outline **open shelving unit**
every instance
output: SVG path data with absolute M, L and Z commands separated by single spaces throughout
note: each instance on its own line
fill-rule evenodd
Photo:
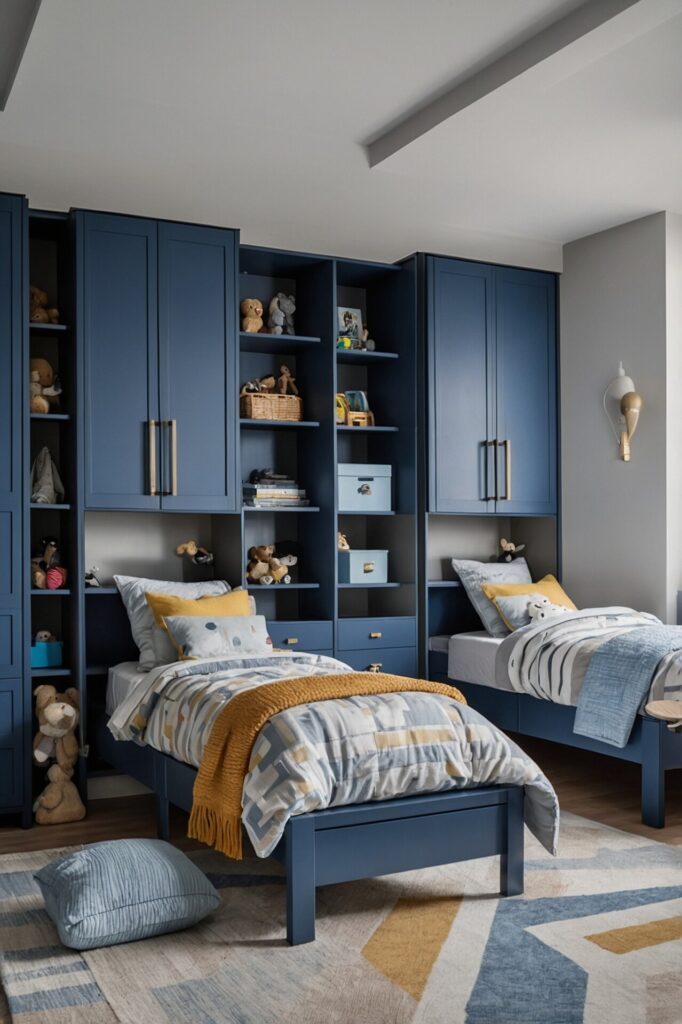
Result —
M 72 239 L 68 214 L 28 211 L 28 282 L 48 292 L 50 306 L 60 310 L 60 324 L 46 324 L 31 322 L 27 305 L 23 372 L 25 384 L 25 444 L 24 619 L 26 675 L 35 684 L 52 682 L 59 688 L 78 687 L 85 705 L 85 695 L 81 687 L 81 626 L 79 582 L 82 577 L 79 519 L 77 419 L 77 363 L 74 326 L 74 295 Z M 62 501 L 53 504 L 31 501 L 31 467 L 43 447 L 48 448 L 61 477 L 65 491 Z M 35 359 L 47 360 L 63 387 L 58 403 L 47 413 L 30 412 L 29 385 L 31 362 Z M 44 537 L 53 537 L 58 541 L 61 563 L 68 572 L 66 585 L 56 590 L 40 589 L 33 586 L 31 575 L 31 558 L 40 554 Z M 32 638 L 39 629 L 48 629 L 63 645 L 62 665 L 50 668 L 33 668 L 30 663 Z M 86 776 L 85 759 L 78 763 L 76 780 L 85 796 Z M 44 772 L 34 768 L 32 788 L 34 793 L 45 785 Z

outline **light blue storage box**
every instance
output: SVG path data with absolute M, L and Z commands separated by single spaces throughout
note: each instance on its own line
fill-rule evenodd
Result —
M 338 495 L 340 512 L 388 512 L 392 511 L 391 488 L 392 469 L 391 465 L 338 463 Z
M 338 551 L 338 583 L 357 583 L 361 584 L 382 583 L 388 582 L 388 550 L 361 550 Z
M 63 645 L 62 641 L 43 641 L 31 643 L 31 655 L 30 662 L 32 668 L 52 668 L 61 667 L 63 655 L 62 656 Z

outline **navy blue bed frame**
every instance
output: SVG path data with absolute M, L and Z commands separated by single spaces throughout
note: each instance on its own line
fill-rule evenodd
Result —
M 449 792 L 347 806 L 300 815 L 289 820 L 283 839 L 273 853 L 286 869 L 286 931 L 288 944 L 294 945 L 314 941 L 316 888 L 324 885 L 496 855 L 500 856 L 500 893 L 506 897 L 524 892 L 524 791 L 520 786 L 488 786 Z M 106 728 L 106 715 L 98 720 L 99 753 L 110 763 L 145 784 L 156 793 L 159 836 L 169 837 L 170 804 L 190 811 L 196 769 L 150 748 L 114 740 Z
M 644 715 L 638 715 L 627 745 L 621 749 L 574 734 L 573 727 L 576 711 L 574 707 L 556 704 L 525 694 L 501 690 L 493 687 L 450 680 L 447 675 L 447 653 L 431 652 L 429 678 L 456 685 L 474 708 L 503 730 L 556 742 L 641 765 L 641 819 L 644 824 L 658 829 L 665 826 L 665 771 L 682 767 L 682 734 L 670 732 L 665 722 Z

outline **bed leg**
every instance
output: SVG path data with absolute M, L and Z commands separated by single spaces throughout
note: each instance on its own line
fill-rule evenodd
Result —
M 306 816 L 290 818 L 285 831 L 285 850 L 287 917 L 287 940 L 290 946 L 315 941 L 315 840 L 313 820 Z
M 654 828 L 663 828 L 665 824 L 665 770 L 663 762 L 663 742 L 665 738 L 665 723 L 645 718 L 642 723 L 643 757 L 641 768 L 641 815 L 642 823 Z
M 502 896 L 511 896 L 523 894 L 524 888 L 524 793 L 522 787 L 512 789 L 508 794 L 506 806 L 506 848 L 500 859 L 500 889 Z
M 170 803 L 167 799 L 157 794 L 156 799 L 156 808 L 157 832 L 158 838 L 168 841 L 170 838 Z

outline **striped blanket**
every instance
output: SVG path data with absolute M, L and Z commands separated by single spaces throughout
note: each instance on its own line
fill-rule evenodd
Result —
M 527 824 L 547 849 L 554 853 L 558 831 L 558 803 L 552 787 L 535 763 L 501 732 L 472 709 L 445 695 L 410 691 L 347 697 L 294 706 L 273 716 L 261 730 L 253 746 L 242 793 L 242 820 L 257 855 L 267 857 L 278 843 L 291 816 L 331 807 L 488 784 L 524 785 Z M 352 672 L 349 666 L 323 655 L 276 653 L 260 658 L 229 657 L 223 660 L 180 662 L 151 671 L 134 689 L 110 717 L 109 729 L 117 739 L 139 741 L 198 768 L 215 720 L 232 697 L 251 688 L 287 679 Z
M 639 630 L 647 631 L 662 624 L 655 616 L 620 607 L 577 610 L 537 624 L 532 624 L 510 634 L 501 644 L 497 656 L 496 672 L 498 685 L 556 703 L 577 706 L 588 670 L 595 653 L 606 643 Z M 660 699 L 682 699 L 682 652 L 669 649 L 653 667 L 644 698 L 637 704 Z M 636 653 L 637 644 L 628 643 Z M 649 633 L 642 632 L 642 642 Z

